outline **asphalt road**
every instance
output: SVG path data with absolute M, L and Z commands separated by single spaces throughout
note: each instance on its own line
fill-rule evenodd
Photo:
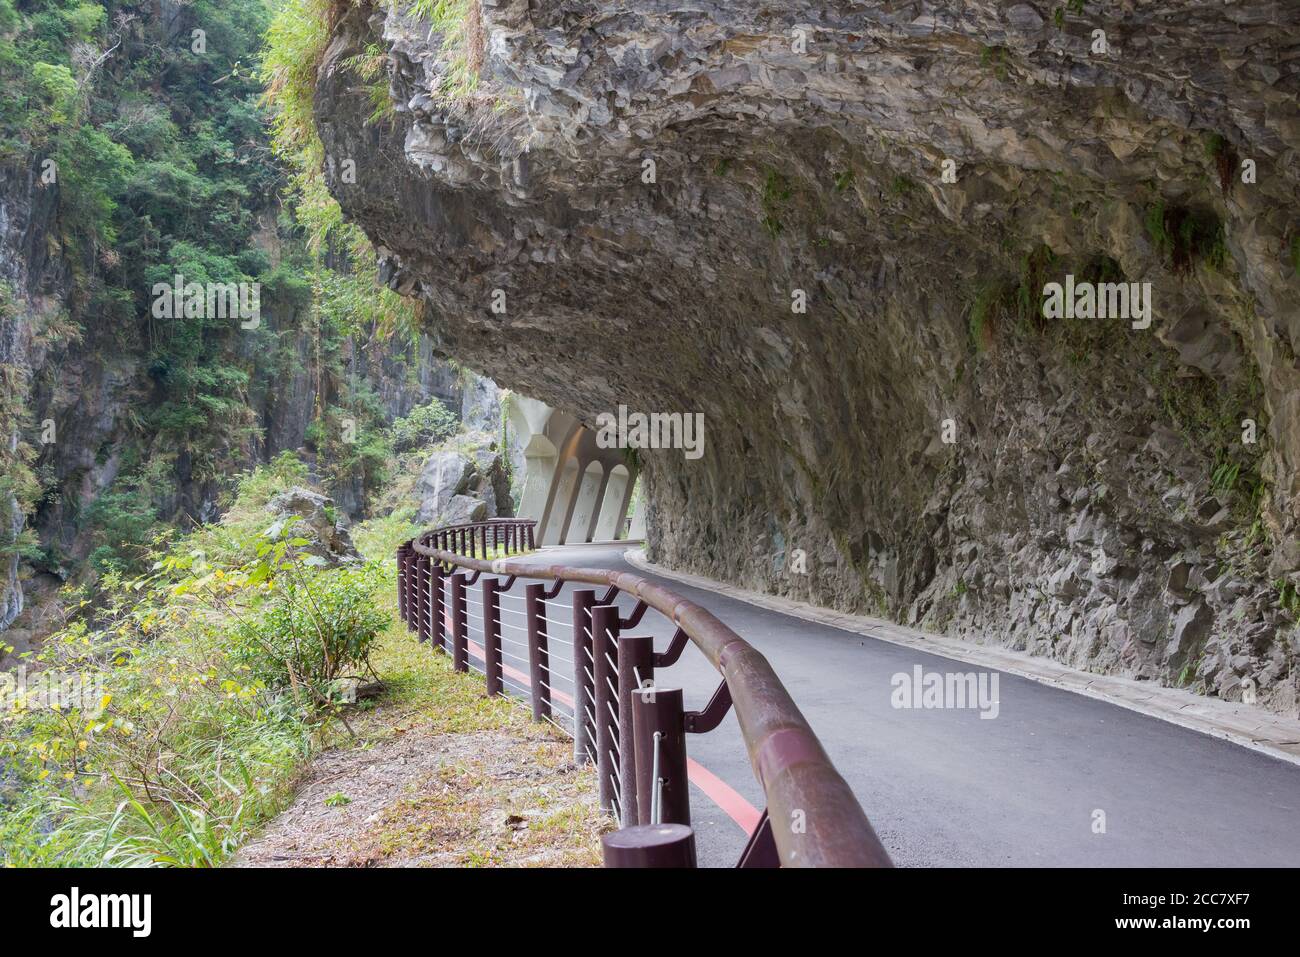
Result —
M 708 608 L 767 657 L 857 796 L 895 862 L 902 866 L 1300 866 L 1300 766 L 1100 701 L 1017 677 L 813 623 L 665 579 L 664 585 Z M 919 664 L 924 672 L 997 674 L 997 717 L 981 718 L 979 708 L 898 708 L 893 677 L 911 674 Z M 747 759 L 734 713 L 708 735 L 688 736 L 688 754 L 760 810 L 764 800 Z M 692 814 L 702 866 L 733 866 L 743 847 L 746 834 L 703 791 L 692 786 Z M 683 687 L 688 709 L 702 708 L 721 679 L 692 644 L 675 666 L 657 675 L 659 685 Z M 627 564 L 618 545 L 564 548 L 565 564 L 643 572 Z M 553 641 L 553 689 L 571 694 L 567 645 Z M 652 612 L 633 633 L 655 635 L 657 649 L 665 648 L 673 628 Z M 503 598 L 505 624 L 522 627 L 522 586 Z M 568 624 L 568 586 L 547 612 L 557 626 Z M 523 659 L 522 633 L 506 628 L 504 653 Z M 471 637 L 481 641 L 481 622 L 471 604 Z M 505 665 L 527 672 L 521 661 L 505 657 Z M 629 610 L 635 600 L 620 595 L 619 606 Z M 552 626 L 552 635 L 568 636 L 564 628 Z

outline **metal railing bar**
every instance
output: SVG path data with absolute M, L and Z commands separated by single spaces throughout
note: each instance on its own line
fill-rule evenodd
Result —
M 530 666 L 530 662 L 525 658 L 521 658 L 503 650 L 501 652 L 502 656 L 526 666 Z
M 660 775 L 660 749 L 663 736 L 662 732 L 656 730 L 653 735 L 652 766 L 651 772 L 652 790 L 650 817 L 649 824 L 656 825 L 661 822 L 662 779 Z
M 574 732 L 568 728 L 565 727 L 554 719 L 551 715 L 544 715 L 543 719 L 554 726 L 564 734 L 570 738 L 574 738 Z

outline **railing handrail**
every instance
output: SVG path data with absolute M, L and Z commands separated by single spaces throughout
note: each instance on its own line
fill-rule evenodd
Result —
M 765 795 L 775 843 L 782 866 L 843 867 L 892 866 L 889 858 L 847 782 L 842 777 L 766 658 L 705 608 L 656 583 L 629 573 L 556 564 L 541 565 L 502 558 L 491 560 L 472 558 L 431 546 L 426 540 L 445 532 L 486 524 L 473 523 L 425 531 L 409 543 L 414 552 L 444 564 L 503 576 L 612 586 L 661 613 L 683 631 L 720 672 L 731 695 L 750 762 Z
M 495 517 L 473 522 L 460 523 L 453 525 L 441 526 L 436 529 L 421 533 L 420 538 L 438 533 L 464 530 L 497 524 L 509 524 L 530 527 L 536 527 L 536 520 L 515 519 L 500 517 Z

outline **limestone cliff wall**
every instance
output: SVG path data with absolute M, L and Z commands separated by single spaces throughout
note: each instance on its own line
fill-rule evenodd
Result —
M 1118 3 L 843 2 L 760 4 L 713 0 L 481 0 L 458 40 L 379 4 L 336 3 L 332 40 L 318 72 L 316 111 L 332 192 L 382 249 L 384 274 L 395 288 L 423 296 L 442 348 L 503 384 L 586 419 L 617 407 L 704 412 L 708 436 L 703 459 L 644 451 L 653 558 L 756 587 L 1013 645 L 1078 665 L 1296 708 L 1295 580 L 1300 512 L 1300 221 L 1298 213 L 1300 6 L 1255 0 Z M 1070 275 L 1150 283 L 1154 315 L 1145 330 L 1121 320 L 1043 320 L 1042 286 Z M 368 87 L 346 65 L 374 43 L 387 51 L 393 119 L 375 124 Z M 358 164 L 355 184 L 338 175 L 346 159 Z

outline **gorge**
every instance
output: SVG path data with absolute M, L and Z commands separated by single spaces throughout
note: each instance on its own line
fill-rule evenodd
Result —
M 70 87 L 51 70 L 10 106 L 42 104 L 22 128 L 8 110 L 0 200 L 0 355 L 6 372 L 3 625 L 22 610 L 21 576 L 60 582 L 86 562 L 108 568 L 163 527 L 214 518 L 228 473 L 297 448 L 327 459 L 347 418 L 373 433 L 432 397 L 468 403 L 482 376 L 571 414 L 594 430 L 619 410 L 701 417 L 707 437 L 695 454 L 641 448 L 652 560 L 743 586 L 1052 657 L 1067 664 L 1296 712 L 1300 503 L 1300 222 L 1296 218 L 1300 10 L 1279 2 L 1029 3 L 912 2 L 738 3 L 293 0 L 283 5 L 2 3 L 0 29 L 20 50 L 66 49 Z M 246 337 L 229 322 L 163 334 L 147 317 L 150 289 L 179 275 L 210 283 L 259 282 L 263 331 Z M 1142 289 L 1128 323 L 1042 309 L 1045 288 Z M 363 442 L 323 479 L 348 514 L 363 514 L 383 451 Z M 316 221 L 287 225 L 278 192 L 287 187 L 311 215 L 335 200 L 352 233 L 319 246 Z M 257 112 L 264 81 L 300 167 L 272 161 Z M 259 79 L 248 71 L 268 25 L 282 55 Z M 368 269 L 391 293 L 367 307 Z M 186 38 L 205 29 L 209 59 L 196 59 Z M 15 88 L 24 62 L 14 53 L 4 66 Z M 200 230 L 198 209 L 224 211 Z
M 0 0 L 0 867 L 576 867 L 674 862 L 690 866 L 1287 867 L 1300 858 L 1300 283 L 1300 4 L 1263 0 Z M 1090 875 L 1087 889 L 1062 893 L 1107 924 L 1117 896 Z M 990 881 L 990 914 L 1023 896 Z

